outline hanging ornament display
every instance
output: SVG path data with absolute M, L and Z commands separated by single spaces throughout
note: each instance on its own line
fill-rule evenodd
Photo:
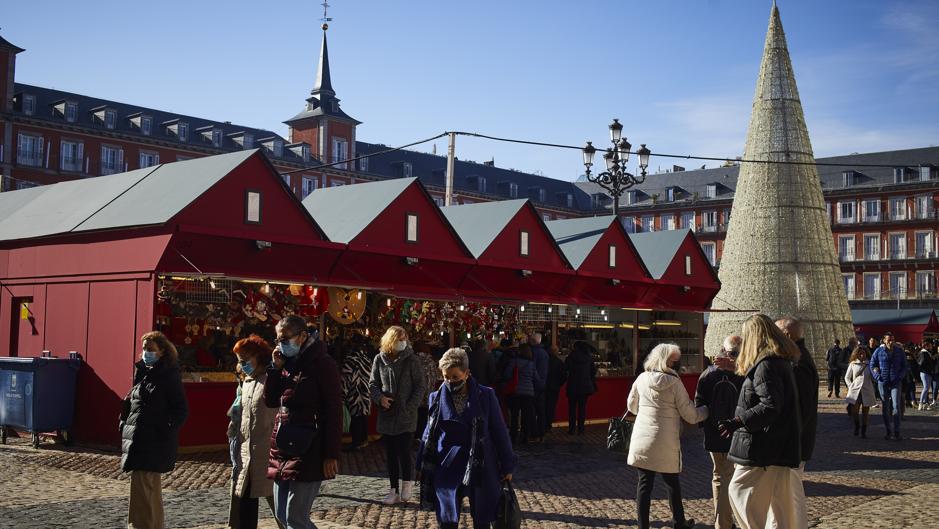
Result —
M 330 287 L 328 290 L 329 305 L 328 312 L 331 317 L 339 323 L 347 325 L 356 321 L 363 315 L 366 305 L 366 295 L 363 290 L 355 289 L 345 289 L 337 287 Z

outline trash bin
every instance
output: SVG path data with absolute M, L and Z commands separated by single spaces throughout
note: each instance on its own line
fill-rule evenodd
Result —
M 74 416 L 77 375 L 82 360 L 47 357 L 32 358 L 4 357 L 0 359 L 0 442 L 6 443 L 7 427 L 29 431 L 32 435 L 33 447 L 39 447 L 39 433 L 56 432 L 66 444 L 71 444 L 72 438 L 71 432 Z

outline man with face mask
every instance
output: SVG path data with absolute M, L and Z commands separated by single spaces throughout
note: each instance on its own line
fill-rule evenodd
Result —
M 327 354 L 325 343 L 317 338 L 317 333 L 308 329 L 304 319 L 296 315 L 289 315 L 277 323 L 277 347 L 273 353 L 272 364 L 268 369 L 264 395 L 266 406 L 279 409 L 272 435 L 267 478 L 274 480 L 274 492 L 275 515 L 278 521 L 289 528 L 314 528 L 309 513 L 323 480 L 334 479 L 338 473 L 341 444 L 342 426 L 340 413 L 342 400 L 339 372 L 334 360 Z M 301 446 L 309 441 L 308 447 L 299 451 L 292 445 Z M 283 446 L 278 445 L 279 433 L 283 442 Z

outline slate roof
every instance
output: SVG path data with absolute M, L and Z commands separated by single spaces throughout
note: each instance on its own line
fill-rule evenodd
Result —
M 312 159 L 304 163 L 302 156 L 287 148 L 289 141 L 272 131 L 174 113 L 140 106 L 96 98 L 69 92 L 20 83 L 14 83 L 14 112 L 21 116 L 23 95 L 32 95 L 36 98 L 35 112 L 27 118 L 90 129 L 90 134 L 113 133 L 146 139 L 176 143 L 185 149 L 205 149 L 218 152 L 242 151 L 247 150 L 233 139 L 241 132 L 253 135 L 255 145 L 259 146 L 260 140 L 267 138 L 281 140 L 284 145 L 282 157 L 276 157 L 271 149 L 265 149 L 265 153 L 271 160 L 302 164 L 319 165 L 318 161 Z M 69 122 L 52 107 L 62 101 L 75 102 L 78 106 L 76 122 Z M 106 108 L 117 110 L 117 120 L 113 129 L 107 129 L 104 123 L 94 115 L 94 109 L 101 110 Z M 178 121 L 189 124 L 189 138 L 184 143 L 168 131 L 166 125 Z M 128 119 L 141 114 L 153 117 L 151 135 L 146 135 Z M 216 128 L 222 130 L 222 145 L 216 149 L 198 130 Z
M 550 221 L 545 223 L 555 240 L 567 259 L 575 269 L 578 269 L 610 226 L 615 220 L 615 216 L 608 216 L 588 217 Z
M 892 324 L 901 325 L 917 325 L 915 324 L 927 325 L 935 310 L 927 307 L 922 309 L 852 309 L 852 319 L 855 325 L 888 325 Z
M 395 200 L 408 186 L 415 182 L 417 178 L 402 178 L 334 187 L 322 188 L 312 192 L 303 201 L 303 205 L 327 236 L 330 241 L 348 244 Z
M 859 190 L 894 184 L 894 172 L 892 167 L 907 167 L 914 171 L 920 165 L 939 166 L 939 147 L 920 148 L 819 158 L 816 162 L 842 164 L 837 166 L 817 166 L 824 192 Z M 713 168 L 653 174 L 647 176 L 645 182 L 632 188 L 638 191 L 636 204 L 625 206 L 625 195 L 621 200 L 621 207 L 627 210 L 632 206 L 652 206 L 652 195 L 658 194 L 658 205 L 665 205 L 666 189 L 674 186 L 679 192 L 674 203 L 679 204 L 684 200 L 691 200 L 696 192 L 698 203 L 713 200 L 722 201 L 732 199 L 737 185 L 739 166 Z M 581 179 L 575 185 L 588 194 L 603 192 L 599 186 Z M 843 171 L 855 170 L 855 185 L 844 188 Z M 707 199 L 707 184 L 718 184 L 716 199 Z M 887 165 L 891 167 L 865 167 L 864 164 Z M 933 179 L 939 186 L 939 175 L 934 172 Z M 913 181 L 912 172 L 909 181 Z
M 10 49 L 14 51 L 14 53 L 19 53 L 25 51 L 25 50 L 14 45 L 5 39 L 0 35 L 0 48 L 5 48 Z
M 567 194 L 573 195 L 573 211 L 588 211 L 591 207 L 591 197 L 577 187 L 574 183 L 508 169 L 458 159 L 455 163 L 454 192 L 480 193 L 478 179 L 484 177 L 486 184 L 486 193 L 481 193 L 502 200 L 511 198 L 507 182 L 517 183 L 518 199 L 527 198 L 537 205 L 567 208 Z M 403 176 L 403 163 L 410 163 L 413 176 L 417 177 L 426 185 L 444 187 L 447 161 L 446 156 L 437 155 L 405 150 L 368 157 L 368 172 L 391 178 Z M 360 156 L 387 149 L 386 145 L 356 142 L 356 155 Z M 540 201 L 535 188 L 545 189 L 546 201 Z
M 0 240 L 15 240 L 79 232 L 165 223 L 258 150 L 246 151 L 165 164 L 118 174 L 65 182 L 21 190 L 0 193 Z
M 650 274 L 655 279 L 660 279 L 673 260 L 680 246 L 691 230 L 684 229 L 642 233 L 628 233 L 629 237 Z
M 511 220 L 528 201 L 523 199 L 485 202 L 440 208 L 443 213 L 472 255 L 478 259 L 486 250 Z

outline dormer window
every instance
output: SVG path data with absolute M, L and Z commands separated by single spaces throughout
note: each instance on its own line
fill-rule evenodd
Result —
M 296 156 L 300 157 L 304 162 L 309 162 L 311 155 L 310 145 L 302 142 L 300 143 L 288 145 L 288 149 L 293 152 Z
M 402 170 L 403 176 L 404 178 L 408 178 L 412 177 L 413 171 L 412 164 L 409 162 L 404 162 L 402 165 Z
M 717 184 L 708 184 L 706 187 L 706 198 L 711 199 L 715 199 L 717 196 Z
M 91 110 L 96 121 L 97 122 L 104 125 L 107 129 L 112 130 L 116 127 L 117 118 L 117 114 L 116 110 L 109 108 L 99 107 Z
M 931 166 L 921 166 L 917 169 L 919 169 L 919 181 L 926 182 L 930 180 L 931 176 Z
M 254 139 L 253 134 L 245 132 L 240 132 L 231 135 L 232 140 L 239 145 L 244 149 L 249 149 L 253 148 L 254 144 Z
M 666 201 L 669 202 L 674 202 L 678 193 L 677 188 L 675 187 L 670 187 L 666 188 Z
M 211 134 L 211 140 L 214 147 L 221 147 L 223 142 L 223 133 L 221 129 L 212 129 Z
M 78 107 L 77 103 L 71 102 L 66 102 L 64 109 L 64 116 L 67 122 L 75 122 L 77 119 L 78 111 Z
M 141 133 L 148 136 L 151 135 L 152 129 L 152 117 L 148 116 L 143 116 L 141 119 L 141 125 L 140 127 Z
M 630 190 L 625 193 L 625 205 L 633 205 L 637 203 L 637 198 L 638 192 L 635 190 Z
M 487 181 L 485 177 L 479 177 L 477 180 L 477 191 L 480 193 L 486 193 L 487 191 Z
M 187 142 L 189 138 L 189 124 L 178 120 L 171 120 L 162 124 L 166 127 L 167 134 L 176 136 L 180 142 Z
M 22 105 L 22 112 L 26 115 L 33 115 L 35 111 L 36 101 L 35 96 L 27 94 L 23 96 Z
M 518 186 L 516 183 L 512 182 L 510 183 L 509 184 L 509 193 L 510 197 L 514 199 L 518 197 Z M 527 233 L 526 236 L 527 238 Z
M 363 157 L 358 161 L 359 163 L 359 170 L 367 173 L 369 165 L 368 162 L 369 158 L 367 157 Z
M 904 183 L 906 177 L 907 169 L 904 167 L 898 167 L 894 169 L 894 183 L 897 184 Z
M 851 187 L 855 185 L 855 171 L 851 170 L 843 171 L 842 174 L 843 183 L 843 187 Z
M 540 202 L 546 202 L 546 192 L 543 188 L 537 187 L 529 187 L 529 198 L 535 201 Z
M 529 233 L 526 231 L 520 231 L 520 256 L 529 256 Z

